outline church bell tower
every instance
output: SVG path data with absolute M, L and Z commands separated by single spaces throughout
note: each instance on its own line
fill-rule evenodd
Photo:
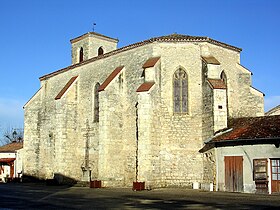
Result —
M 104 54 L 117 49 L 117 47 L 118 39 L 111 38 L 95 32 L 90 32 L 78 37 L 71 40 L 70 40 L 72 48 L 72 65 L 78 63 L 82 62 L 89 59 L 97 56 L 101 56 Z

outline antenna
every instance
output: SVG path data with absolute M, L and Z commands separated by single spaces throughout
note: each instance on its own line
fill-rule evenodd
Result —
M 94 21 L 93 26 L 93 28 L 92 29 L 94 33 L 95 29 L 96 23 Z

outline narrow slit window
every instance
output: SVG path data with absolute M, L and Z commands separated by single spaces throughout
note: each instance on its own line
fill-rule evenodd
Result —
M 82 62 L 84 60 L 84 56 L 83 49 L 81 46 L 79 53 L 79 62 Z
M 101 55 L 105 54 L 104 53 L 104 51 L 102 47 L 99 47 L 98 52 L 98 56 Z

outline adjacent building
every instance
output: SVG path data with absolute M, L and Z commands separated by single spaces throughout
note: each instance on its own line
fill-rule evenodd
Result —
M 206 156 L 210 154 L 215 154 L 212 161 L 208 164 L 213 164 L 215 179 L 215 190 L 219 191 L 267 193 L 280 193 L 280 150 L 279 146 L 280 142 L 280 115 L 276 115 L 274 116 L 251 117 L 231 119 L 229 122 L 228 128 L 220 132 L 216 133 L 214 137 L 208 141 L 200 151 Z
M 0 147 L 0 182 L 6 182 L 15 178 L 20 178 L 22 174 L 22 170 L 23 150 L 23 143 L 21 142 L 14 142 L 10 143 Z

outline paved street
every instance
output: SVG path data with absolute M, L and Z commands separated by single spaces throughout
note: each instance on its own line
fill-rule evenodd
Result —
M 96 189 L 81 187 L 47 186 L 41 183 L 14 183 L 4 184 L 0 183 L 0 209 L 280 209 L 280 195 L 262 195 L 235 193 L 213 192 L 205 192 L 197 190 L 183 189 L 157 189 L 149 191 L 143 191 L 135 192 L 130 189 L 114 189 L 108 188 Z

